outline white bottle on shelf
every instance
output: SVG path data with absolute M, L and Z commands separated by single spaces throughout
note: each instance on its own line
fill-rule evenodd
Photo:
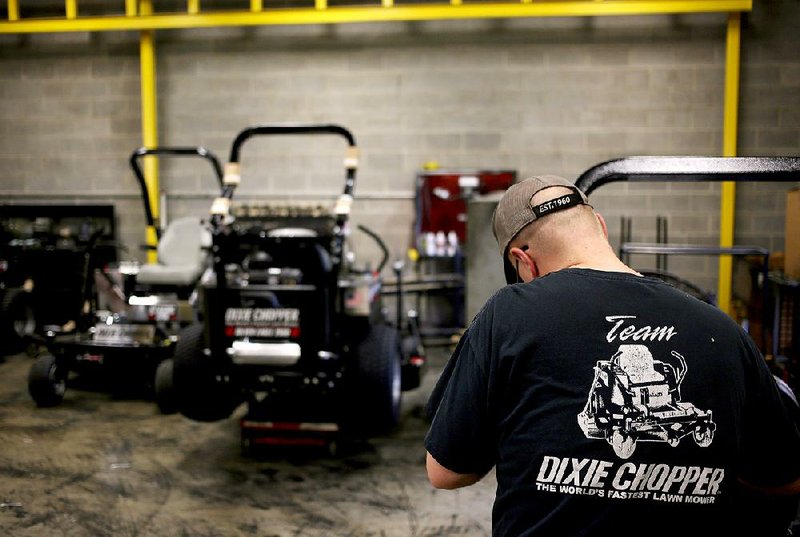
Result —
M 455 257 L 458 251 L 459 246 L 458 241 L 457 233 L 452 230 L 447 233 L 447 240 L 446 255 L 450 257 Z
M 433 232 L 426 232 L 424 235 L 424 251 L 425 255 L 430 256 L 436 256 L 436 247 L 435 236 Z
M 441 230 L 436 233 L 435 243 L 436 247 L 436 256 L 444 256 L 446 253 L 446 245 L 447 245 L 445 233 Z

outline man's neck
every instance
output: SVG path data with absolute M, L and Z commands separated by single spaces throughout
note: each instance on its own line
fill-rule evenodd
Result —
M 569 268 L 590 269 L 608 272 L 620 272 L 633 274 L 641 277 L 640 273 L 618 260 L 616 262 L 600 263 L 576 263 L 563 268 Z
M 625 264 L 613 254 L 607 255 L 600 255 L 577 257 L 558 262 L 549 267 L 539 267 L 545 269 L 540 272 L 541 275 L 568 268 L 594 269 L 599 271 L 628 273 L 641 276 L 641 274 Z

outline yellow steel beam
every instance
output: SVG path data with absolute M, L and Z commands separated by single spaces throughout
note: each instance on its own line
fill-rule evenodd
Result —
M 262 0 L 250 0 L 250 8 L 251 12 L 261 12 L 263 9 L 263 4 Z
M 157 111 L 156 58 L 155 53 L 154 32 L 150 30 L 143 30 L 140 35 L 140 74 L 141 96 L 142 138 L 144 148 L 158 148 Z M 149 196 L 149 200 L 154 219 L 157 223 L 160 212 L 159 196 L 158 162 L 156 156 L 145 156 L 144 165 L 144 174 Z M 157 244 L 156 234 L 154 227 L 147 227 L 145 240 L 147 244 L 153 246 Z M 152 13 L 152 7 L 151 0 L 141 0 L 139 9 L 144 16 Z M 154 264 L 157 260 L 156 251 L 149 251 L 147 261 Z
M 738 113 L 741 34 L 741 13 L 731 13 L 728 19 L 726 43 L 725 83 L 724 106 L 723 141 L 723 156 L 732 157 L 737 155 Z M 736 189 L 735 182 L 729 181 L 722 184 L 720 208 L 720 247 L 729 247 L 733 245 L 734 234 Z M 718 279 L 718 306 L 729 315 L 733 314 L 731 305 L 732 271 L 732 256 L 724 255 L 719 258 Z
M 133 16 L 137 15 L 138 0 L 125 0 L 125 12 L 126 16 Z
M 66 0 L 65 5 L 65 11 L 67 19 L 75 19 L 78 13 L 77 4 L 77 0 Z
M 200 11 L 200 0 L 187 0 L 187 12 L 190 14 L 198 14 Z
M 7 5 L 7 15 L 9 21 L 15 21 L 19 19 L 19 9 L 18 0 L 8 0 Z
M 445 4 L 421 4 L 386 8 L 377 1 L 375 6 L 279 9 L 256 11 L 250 10 L 194 14 L 178 13 L 141 14 L 135 17 L 122 16 L 80 17 L 73 19 L 26 19 L 10 22 L 0 22 L 0 34 L 59 32 L 88 32 L 241 26 L 324 24 L 428 20 L 552 17 L 642 15 L 752 11 L 752 0 L 577 0 L 500 3 L 483 3 L 455 5 Z

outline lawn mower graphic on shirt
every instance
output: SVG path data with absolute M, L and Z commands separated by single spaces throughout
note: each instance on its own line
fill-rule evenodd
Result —
M 623 459 L 629 458 L 634 452 L 637 441 L 664 441 L 674 448 L 683 437 L 692 434 L 697 446 L 708 447 L 713 440 L 716 425 L 712 420 L 712 412 L 699 409 L 691 403 L 681 401 L 680 385 L 686 373 L 686 362 L 678 352 L 672 351 L 666 361 L 656 360 L 645 345 L 620 345 L 616 353 L 608 360 L 599 360 L 595 367 L 595 374 L 588 400 L 583 410 L 577 417 L 579 425 L 587 438 L 605 439 L 612 447 L 616 455 Z

